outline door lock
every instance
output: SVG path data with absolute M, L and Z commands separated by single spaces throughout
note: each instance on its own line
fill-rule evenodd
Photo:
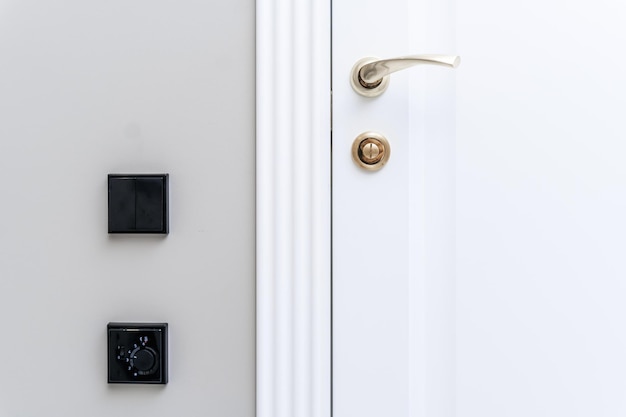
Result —
M 390 145 L 386 138 L 381 134 L 374 132 L 365 132 L 361 134 L 353 141 L 352 152 L 353 159 L 357 165 L 365 169 L 374 171 L 382 168 L 390 158 Z

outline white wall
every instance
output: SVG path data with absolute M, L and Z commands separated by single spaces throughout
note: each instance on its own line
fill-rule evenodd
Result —
M 0 338 L 0 416 L 149 416 L 197 415 L 252 416 L 254 410 L 254 1 L 238 0 L 219 3 L 187 0 L 155 1 L 0 0 L 0 174 L 3 178 L 0 199 L 0 315 L 4 322 Z M 170 383 L 165 386 L 107 385 L 106 381 L 106 324 L 110 321 L 167 321 L 170 325 Z M 167 237 L 107 235 L 107 173 L 170 173 L 170 233 Z

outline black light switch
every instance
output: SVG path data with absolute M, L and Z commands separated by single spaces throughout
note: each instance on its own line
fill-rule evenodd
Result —
M 108 383 L 159 384 L 166 384 L 168 380 L 167 347 L 167 323 L 109 323 L 107 327 L 108 335 Z
M 155 233 L 168 234 L 168 174 L 153 174 L 131 175 L 108 174 L 108 227 L 109 233 Z

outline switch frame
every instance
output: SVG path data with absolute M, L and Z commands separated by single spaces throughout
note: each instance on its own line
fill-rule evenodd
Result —
M 168 370 L 168 323 L 111 322 L 107 326 L 107 383 L 136 384 L 168 384 Z M 149 341 L 145 349 L 157 352 L 157 362 L 158 372 L 147 375 L 136 375 L 133 369 L 122 369 L 128 365 L 120 356 L 120 339 L 125 339 L 128 346 L 124 345 L 124 349 L 133 350 L 142 343 L 137 343 L 139 338 L 148 334 L 152 337 L 158 336 L 153 341 Z
M 169 234 L 169 174 L 165 174 L 108 174 L 108 234 Z

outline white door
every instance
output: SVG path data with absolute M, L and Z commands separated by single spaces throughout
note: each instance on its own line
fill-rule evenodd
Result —
M 0 287 L 0 359 L 0 416 L 96 417 L 109 416 L 253 416 L 255 407 L 254 222 L 254 2 L 249 0 L 221 2 L 161 1 L 0 0 Z M 166 386 L 107 384 L 107 323 L 111 321 L 169 322 L 169 382 Z M 107 234 L 107 177 L 109 173 L 169 173 L 170 234 L 166 236 Z
M 626 265 L 624 261 L 626 226 L 626 129 L 623 122 L 626 111 L 626 61 L 621 54 L 626 40 L 626 5 L 610 0 L 591 2 L 478 0 L 472 2 L 445 0 L 362 2 L 335 0 L 333 4 L 333 404 L 334 416 L 488 417 L 515 416 L 620 416 L 626 414 Z M 355 61 L 370 56 L 385 58 L 424 53 L 461 55 L 462 63 L 456 70 L 424 65 L 392 74 L 388 90 L 376 98 L 361 97 L 352 90 L 348 78 Z M 352 142 L 362 131 L 380 132 L 390 141 L 391 157 L 382 170 L 371 172 L 359 168 L 351 159 Z

